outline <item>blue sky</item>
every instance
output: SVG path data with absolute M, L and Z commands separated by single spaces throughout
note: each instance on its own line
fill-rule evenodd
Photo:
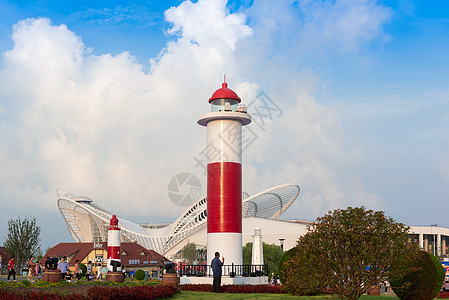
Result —
M 262 90 L 283 109 L 281 116 L 273 118 L 257 135 L 257 140 L 244 151 L 244 190 L 252 194 L 275 185 L 290 182 L 300 184 L 301 193 L 297 201 L 285 214 L 286 218 L 315 219 L 328 210 L 351 205 L 383 210 L 394 218 L 409 225 L 437 224 L 448 227 L 446 208 L 449 191 L 449 117 L 448 94 L 449 70 L 449 1 L 279 1 L 196 1 L 0 1 L 0 78 L 4 84 L 0 86 L 0 164 L 4 171 L 0 178 L 0 197 L 4 204 L 0 216 L 0 241 L 5 238 L 7 220 L 18 215 L 35 215 L 43 228 L 43 248 L 71 238 L 56 207 L 56 188 L 61 187 L 74 193 L 89 196 L 98 204 L 132 221 L 143 222 L 171 221 L 183 211 L 167 199 L 166 186 L 172 177 L 181 172 L 190 172 L 201 179 L 205 192 L 205 178 L 193 159 L 205 146 L 205 130 L 196 125 L 196 117 L 209 109 L 207 101 L 226 73 L 230 86 L 249 104 Z

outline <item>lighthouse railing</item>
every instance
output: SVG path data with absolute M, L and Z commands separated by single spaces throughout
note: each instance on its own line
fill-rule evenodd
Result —
M 268 276 L 269 273 L 268 264 L 260 265 L 250 265 L 252 264 L 244 265 L 238 265 L 233 264 L 229 265 L 222 265 L 222 276 L 227 277 L 253 277 Z M 213 277 L 213 273 L 210 265 L 181 265 L 178 270 L 180 277 L 184 276 L 191 277 Z

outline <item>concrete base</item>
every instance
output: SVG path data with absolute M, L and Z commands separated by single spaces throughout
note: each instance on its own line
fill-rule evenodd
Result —
M 221 277 L 221 285 L 241 285 L 245 284 L 250 285 L 268 285 L 269 281 L 267 276 L 262 276 L 258 277 Z M 184 276 L 180 278 L 180 285 L 187 284 L 211 284 L 212 286 L 213 281 L 213 277 L 190 277 Z

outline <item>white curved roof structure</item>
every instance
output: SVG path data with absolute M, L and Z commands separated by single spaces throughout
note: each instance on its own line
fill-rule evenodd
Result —
M 136 242 L 146 248 L 164 254 L 207 224 L 207 197 L 198 200 L 190 207 L 172 224 L 137 224 L 118 217 L 121 230 L 121 241 L 126 242 Z M 77 196 L 58 189 L 57 205 L 66 223 L 73 238 L 79 242 L 107 242 L 107 230 L 112 214 L 94 203 L 91 199 L 81 196 Z M 301 189 L 295 184 L 284 184 L 269 189 L 253 196 L 243 193 L 242 212 L 243 218 L 257 218 L 277 220 L 295 200 Z

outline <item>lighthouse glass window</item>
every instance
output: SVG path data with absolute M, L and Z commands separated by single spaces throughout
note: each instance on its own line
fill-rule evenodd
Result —
M 225 105 L 226 107 L 226 103 L 229 103 L 231 111 L 237 111 L 238 101 L 235 99 L 221 98 L 223 99 L 214 99 L 211 103 L 211 112 L 215 112 L 224 111 L 226 110 Z

